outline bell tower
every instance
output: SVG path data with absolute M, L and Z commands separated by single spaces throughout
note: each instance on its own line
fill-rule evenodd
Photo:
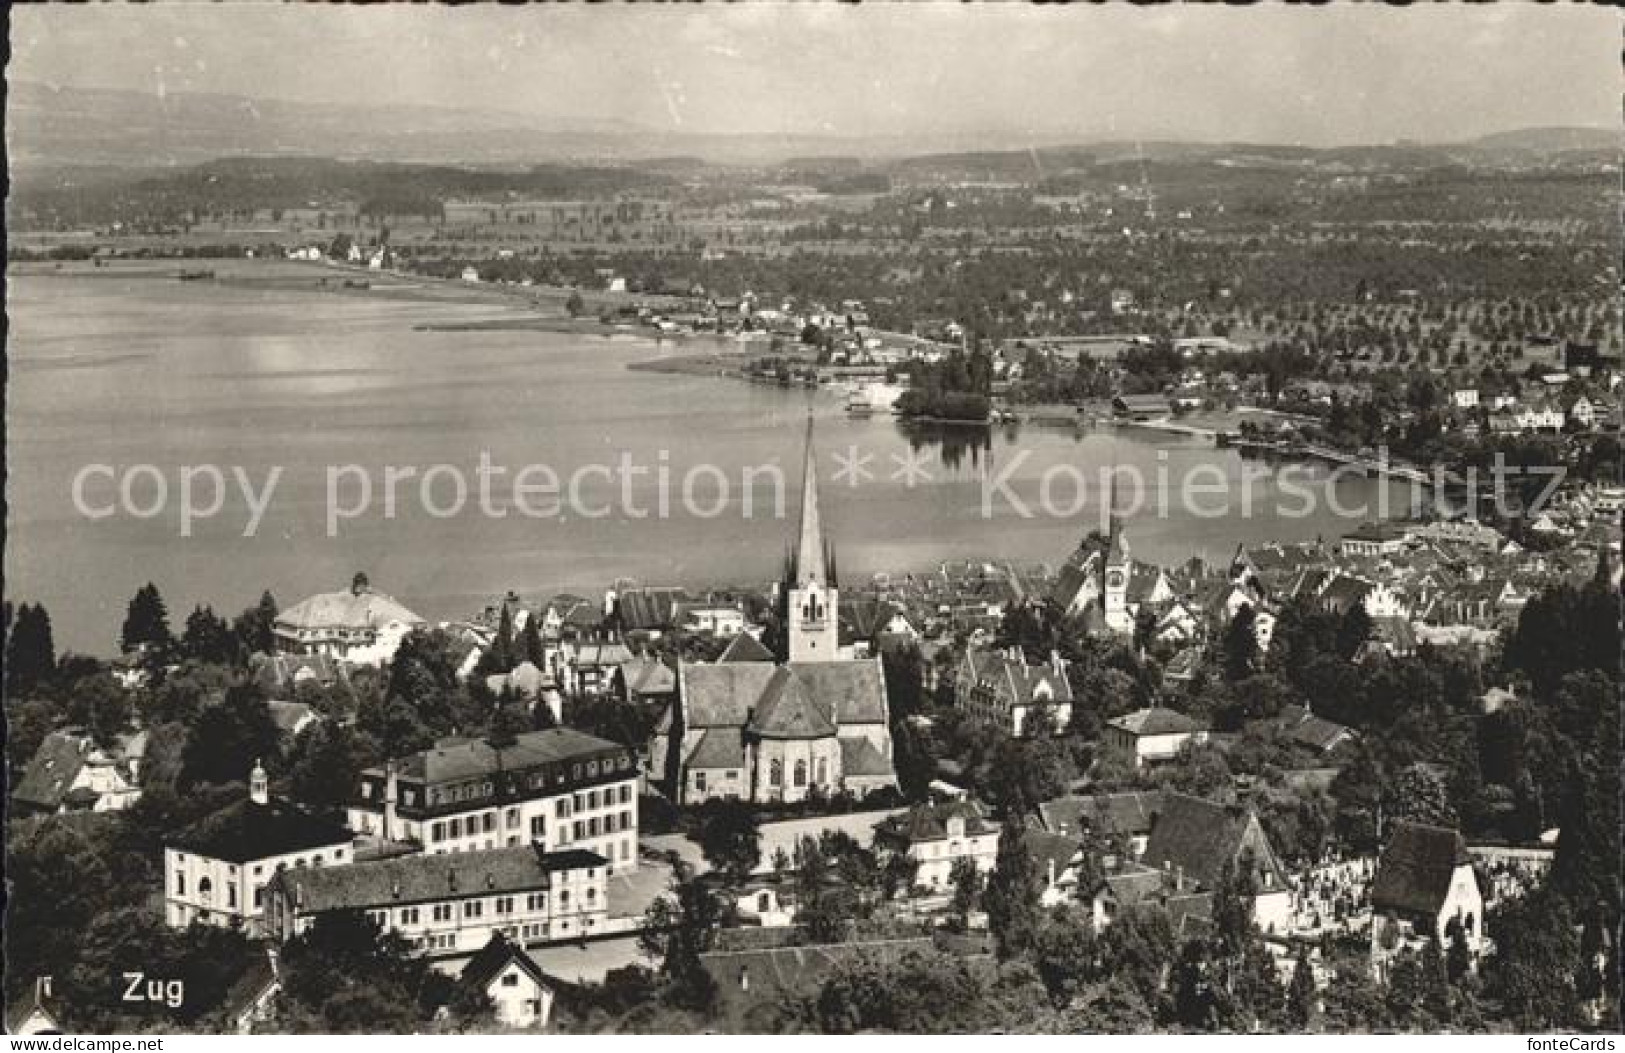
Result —
M 805 442 L 804 471 L 799 530 L 796 547 L 787 565 L 783 589 L 787 660 L 792 662 L 833 661 L 839 658 L 839 604 L 833 550 L 826 545 L 821 528 L 813 437 L 813 421 L 809 412 Z

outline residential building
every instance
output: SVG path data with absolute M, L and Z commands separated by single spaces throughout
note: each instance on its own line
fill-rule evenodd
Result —
M 639 769 L 633 749 L 568 728 L 553 728 L 519 735 L 512 743 L 498 747 L 485 740 L 446 739 L 429 748 L 363 771 L 357 799 L 348 809 L 349 822 L 357 832 L 389 842 L 410 842 L 432 855 L 486 851 L 541 842 L 552 849 L 577 848 L 600 853 L 611 871 L 637 869 Z
M 146 741 L 145 733 L 123 737 L 117 745 L 101 748 L 84 729 L 69 727 L 46 734 L 12 793 L 13 809 L 19 814 L 50 814 L 119 811 L 129 807 L 140 799 L 140 765 Z
M 1083 795 L 1067 795 L 1039 804 L 1039 815 L 1045 829 L 1052 833 L 1074 838 L 1091 837 L 1118 859 L 1137 859 L 1143 854 L 1162 801 L 1162 792 L 1153 790 Z
M 283 942 L 306 930 L 317 917 L 338 910 L 362 910 L 384 930 L 399 935 L 413 951 L 432 957 L 449 958 L 479 952 L 498 934 L 526 946 L 589 938 L 604 932 L 607 919 L 608 860 L 596 853 L 577 848 L 551 852 L 536 844 L 463 855 L 411 855 L 362 863 L 343 868 L 284 870 L 267 887 L 266 929 L 270 936 Z
M 344 867 L 353 863 L 354 835 L 348 828 L 316 815 L 288 801 L 270 797 L 266 771 L 257 763 L 250 776 L 248 796 L 187 827 L 164 845 L 164 894 L 166 923 L 174 928 L 184 928 L 195 922 L 236 929 L 253 936 L 262 935 L 265 889 L 280 871 Z
M 961 660 L 956 686 L 956 699 L 959 706 L 985 722 L 1017 737 L 1030 733 L 1030 717 L 1037 710 L 1048 712 L 1051 731 L 1059 734 L 1070 725 L 1074 698 L 1064 662 L 1056 652 L 1045 663 L 1029 663 L 1019 646 L 1005 650 L 967 648 Z
M 1207 742 L 1207 727 L 1186 715 L 1167 708 L 1154 706 L 1138 710 L 1107 722 L 1102 739 L 1108 746 L 1126 751 L 1134 758 L 1136 766 L 1173 760 L 1189 747 Z
M 496 932 L 484 947 L 470 959 L 459 974 L 458 985 L 461 990 L 485 995 L 493 1005 L 495 1023 L 510 1028 L 545 1027 L 551 1019 L 554 997 L 554 984 L 522 947 Z
M 982 874 L 991 873 L 996 861 L 1000 828 L 986 817 L 980 803 L 968 799 L 917 805 L 904 814 L 894 816 L 876 827 L 876 843 L 887 843 L 918 863 L 914 885 L 932 891 L 946 891 L 952 888 L 951 871 L 958 859 L 969 859 Z
M 1211 917 L 1211 899 L 1224 879 L 1249 866 L 1255 894 L 1254 919 L 1264 933 L 1285 933 L 1292 915 L 1292 893 L 1285 869 L 1274 852 L 1260 821 L 1252 809 L 1170 792 L 1163 799 L 1140 863 L 1122 865 L 1108 874 L 1089 898 L 1097 927 L 1104 927 L 1124 905 L 1156 901 L 1180 921 L 1187 915 Z

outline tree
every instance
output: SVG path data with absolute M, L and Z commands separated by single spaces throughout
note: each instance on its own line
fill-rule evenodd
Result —
M 696 879 L 688 867 L 679 863 L 675 870 L 669 894 L 653 901 L 645 912 L 639 943 L 644 955 L 659 961 L 667 999 L 677 1006 L 700 1012 L 709 1012 L 716 1001 L 716 984 L 702 964 L 701 955 L 710 949 L 722 920 L 723 908 L 712 892 Z
M 854 920 L 863 912 L 856 891 L 848 885 L 836 884 L 821 889 L 810 898 L 802 902 L 797 912 L 797 922 L 810 944 L 826 944 L 842 942 L 849 937 Z
M 50 618 L 44 606 L 25 603 L 18 607 L 13 618 L 8 604 L 4 658 L 5 692 L 10 699 L 33 693 L 56 672 L 56 658 Z
M 1580 958 L 1580 941 L 1575 931 L 1572 914 L 1562 897 L 1547 889 L 1538 889 L 1498 911 L 1485 926 L 1495 937 L 1494 951 L 1484 966 L 1485 993 L 1500 1003 L 1503 1014 L 1521 1030 L 1546 1031 L 1567 1029 L 1580 1023 L 1575 970 Z
M 276 766 L 280 755 L 280 733 L 262 696 L 253 684 L 243 683 L 229 688 L 222 702 L 204 710 L 193 728 L 183 752 L 181 784 L 189 787 L 202 783 L 222 784 L 246 780 L 256 762 Z
M 127 653 L 149 650 L 166 655 L 174 640 L 168 623 L 167 608 L 156 586 L 149 582 L 137 590 L 129 605 L 121 633 L 121 651 Z
M 276 649 L 274 625 L 279 612 L 276 602 L 269 590 L 263 592 L 261 598 L 255 606 L 246 609 L 232 622 L 232 631 L 239 641 L 242 652 L 246 654 L 272 654 Z
M 1006 821 L 1001 831 L 994 870 L 988 879 L 983 898 L 990 928 L 995 938 L 998 957 L 1002 961 L 1024 954 L 1033 947 L 1039 929 L 1040 905 L 1043 883 L 1024 836 L 1024 828 L 1018 819 L 1013 818 Z
M 320 813 L 337 817 L 352 798 L 359 773 L 373 758 L 351 726 L 331 720 L 321 720 L 313 723 L 301 732 L 292 751 L 292 762 L 288 771 L 290 793 L 293 799 Z
M 198 605 L 188 617 L 181 641 L 181 656 L 203 662 L 219 664 L 231 664 L 237 661 L 239 638 L 208 606 Z
M 565 307 L 567 311 L 572 318 L 577 318 L 585 311 L 585 303 L 579 291 L 572 290 L 565 303 Z
M 761 862 L 759 822 L 753 808 L 744 801 L 730 799 L 708 803 L 705 807 L 697 839 L 705 859 L 730 882 L 737 885 L 745 881 Z
M 335 1033 L 362 1033 L 371 1030 L 403 1034 L 421 1029 L 421 1022 L 452 1000 L 454 980 L 430 967 L 424 959 L 411 955 L 400 936 L 382 931 L 363 911 L 351 909 L 322 913 L 309 928 L 285 944 L 281 957 L 284 996 L 293 1012 L 283 1025 L 290 1030 Z
M 1223 642 L 1225 677 L 1232 682 L 1244 680 L 1251 674 L 1257 653 L 1256 612 L 1251 604 L 1244 604 L 1237 612 L 1226 631 Z
M 954 860 L 949 872 L 949 883 L 953 890 L 949 908 L 960 931 L 967 930 L 969 916 L 974 910 L 981 892 L 983 881 L 981 871 L 970 856 L 960 856 Z
M 1301 948 L 1296 958 L 1288 990 L 1287 1007 L 1287 1021 L 1294 1031 L 1301 1032 L 1308 1031 L 1315 1014 L 1316 989 L 1313 973 L 1307 953 Z

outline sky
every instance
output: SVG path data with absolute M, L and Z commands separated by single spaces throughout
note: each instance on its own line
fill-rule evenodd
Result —
M 16 6 L 11 11 L 12 76 L 56 85 L 156 93 L 199 92 L 330 103 L 426 105 L 511 112 L 539 118 L 623 121 L 659 131 L 867 136 L 936 134 L 1172 138 L 1336 145 L 1412 139 L 1442 142 L 1535 125 L 1619 125 L 1621 15 L 1595 6 L 1433 4 L 1402 8 L 1344 2 L 1326 6 L 1180 7 L 781 3 L 496 7 L 171 4 Z

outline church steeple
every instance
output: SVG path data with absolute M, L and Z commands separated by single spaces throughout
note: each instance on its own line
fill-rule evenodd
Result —
M 810 412 L 807 419 L 799 532 L 794 565 L 794 576 L 797 584 L 812 582 L 828 585 L 834 582 L 829 572 L 831 564 L 822 534 L 813 435 L 813 418 Z
M 796 662 L 836 660 L 839 656 L 839 600 L 836 580 L 834 548 L 827 544 L 822 532 L 813 437 L 813 420 L 809 412 L 805 442 L 803 483 L 799 527 L 783 590 L 786 622 L 785 659 Z

